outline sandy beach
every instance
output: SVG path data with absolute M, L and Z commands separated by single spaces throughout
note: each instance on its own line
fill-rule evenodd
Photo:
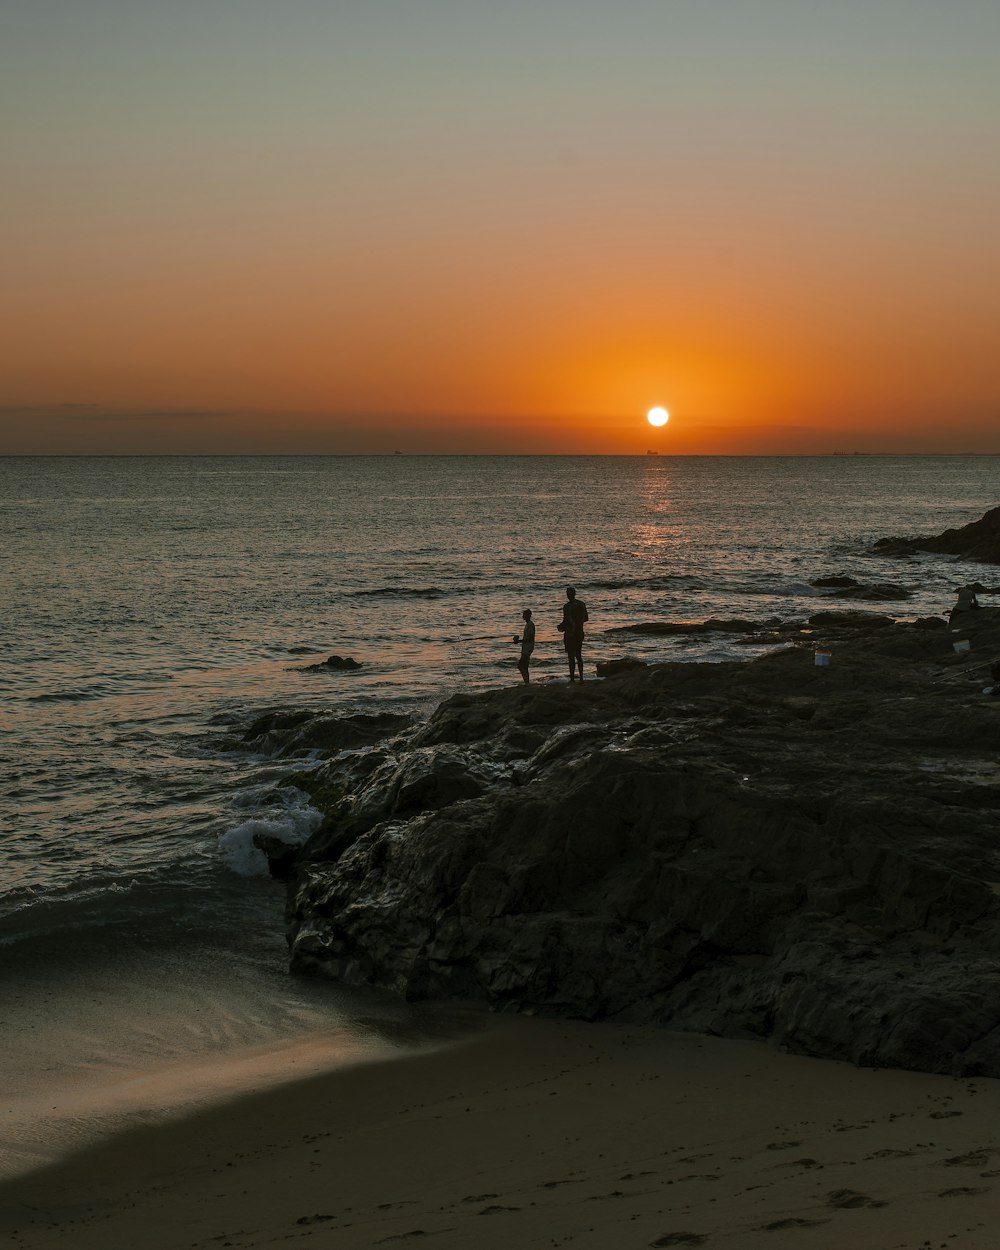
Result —
M 787 1246 L 809 1250 L 945 1247 L 985 1250 L 996 1245 L 1000 1168 L 995 1128 L 1000 1112 L 1000 1083 L 891 1070 L 872 1070 L 780 1053 L 767 1045 L 616 1025 L 584 1025 L 520 1019 L 500 1022 L 472 1041 L 403 1059 L 357 1066 L 241 1098 L 166 1125 L 130 1131 L 0 1188 L 0 1231 L 20 1250 L 174 1250 L 225 1247 L 364 1247 L 422 1242 L 438 1247 Z

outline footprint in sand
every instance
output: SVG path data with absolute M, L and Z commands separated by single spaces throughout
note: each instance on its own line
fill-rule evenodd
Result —
M 979 1150 L 962 1155 L 949 1158 L 942 1161 L 942 1166 L 953 1167 L 973 1167 L 977 1168 L 986 1166 L 990 1163 L 993 1151 Z
M 827 1197 L 826 1204 L 831 1207 L 842 1209 L 877 1208 L 887 1205 L 884 1201 L 872 1198 L 862 1193 L 848 1189 L 842 1189 L 830 1193 Z
M 685 1231 L 681 1231 L 663 1235 L 649 1244 L 655 1250 L 668 1247 L 681 1246 L 701 1246 L 708 1240 L 707 1236 Z
M 975 1196 L 989 1192 L 991 1187 L 984 1186 L 982 1187 L 957 1187 L 938 1192 L 937 1197 L 943 1197 Z

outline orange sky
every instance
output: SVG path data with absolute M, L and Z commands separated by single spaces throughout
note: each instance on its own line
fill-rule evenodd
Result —
M 920 0 L 846 3 L 825 14 L 781 0 L 678 4 L 514 3 L 501 13 L 467 4 L 359 6 L 356 13 L 294 0 L 280 12 L 259 0 L 221 0 L 212 11 L 178 0 L 141 14 L 123 0 L 96 0 L 93 9 L 54 0 L 3 20 L 5 115 L 15 119 L 0 322 L 0 452 L 627 452 L 1000 451 L 998 167 L 992 124 L 1000 113 L 999 8 L 972 0 L 942 9 Z M 653 403 L 670 408 L 671 424 L 653 432 L 642 418 Z

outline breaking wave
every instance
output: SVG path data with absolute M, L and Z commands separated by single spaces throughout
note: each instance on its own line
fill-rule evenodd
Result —
M 290 788 L 282 793 L 283 806 L 245 820 L 232 827 L 219 838 L 218 847 L 222 860 L 229 869 L 240 876 L 268 876 L 268 858 L 254 843 L 255 835 L 264 835 L 290 846 L 302 845 L 323 820 L 322 814 L 309 805 L 303 792 Z

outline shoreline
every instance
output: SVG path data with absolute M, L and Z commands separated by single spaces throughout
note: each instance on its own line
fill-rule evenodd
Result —
M 138 1129 L 153 1130 L 239 1101 L 250 1093 L 275 1089 L 354 1066 L 424 1053 L 448 1042 L 406 1046 L 351 1035 L 345 1030 L 330 1029 L 292 1038 L 270 1041 L 220 1054 L 198 1054 L 184 1060 L 165 1061 L 117 1073 L 117 1079 L 109 1079 L 96 1063 L 93 1082 L 82 1079 L 9 1099 L 2 1108 L 4 1130 L 10 1144 L 0 1157 L 0 1185 L 16 1183 Z
M 0 1187 L 0 1228 L 19 1250 L 114 1250 L 276 1246 L 358 1248 L 428 1239 L 435 1247 L 690 1246 L 760 1247 L 790 1230 L 796 1250 L 825 1250 L 846 1244 L 868 1250 L 951 1243 L 965 1250 L 989 1250 L 1000 1194 L 994 1128 L 1000 1108 L 1000 1082 L 874 1069 L 780 1053 L 769 1045 L 617 1024 L 585 1024 L 521 1019 L 503 1020 L 477 1038 L 427 1053 L 356 1065 L 242 1097 L 169 1123 L 131 1130 Z

